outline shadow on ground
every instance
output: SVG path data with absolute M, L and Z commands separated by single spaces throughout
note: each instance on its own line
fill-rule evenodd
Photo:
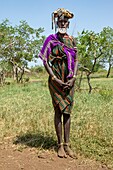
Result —
M 56 149 L 57 142 L 56 141 L 52 136 L 39 133 L 35 134 L 29 133 L 21 135 L 20 135 L 15 138 L 17 139 L 14 139 L 13 144 L 17 144 L 15 145 L 19 144 L 28 145 L 26 146 L 33 147 L 47 149 L 53 149 L 57 150 Z

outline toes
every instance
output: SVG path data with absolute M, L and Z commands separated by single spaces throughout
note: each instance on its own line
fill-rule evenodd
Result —
M 66 154 L 70 156 L 71 158 L 75 158 L 75 155 L 71 149 L 68 145 L 64 145 L 64 149 Z
M 67 155 L 66 154 L 62 145 L 60 146 L 59 146 L 57 155 L 59 156 L 57 157 L 64 158 L 65 156 L 65 159 Z

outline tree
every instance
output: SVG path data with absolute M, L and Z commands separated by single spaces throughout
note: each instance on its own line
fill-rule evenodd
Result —
M 97 71 L 98 71 L 100 63 L 101 58 L 103 53 L 103 51 L 105 47 L 103 45 L 103 40 L 100 34 L 95 34 L 93 31 L 83 30 L 81 34 L 79 33 L 77 40 L 78 51 L 80 66 L 79 70 L 81 71 L 81 77 L 82 79 L 83 70 L 86 74 L 89 87 L 89 93 L 91 93 L 92 89 L 91 83 L 90 82 L 90 78 L 91 74 Z M 80 81 L 81 83 L 81 78 Z M 80 87 L 80 82 L 79 85 Z
M 105 27 L 105 29 L 104 27 L 100 34 L 103 38 L 104 40 L 103 45 L 105 46 L 103 54 L 103 60 L 102 58 L 103 64 L 108 64 L 108 70 L 106 78 L 107 77 L 108 78 L 110 74 L 111 69 L 113 65 L 113 29 L 109 27 Z
M 1 55 L 1 59 L 7 62 L 12 66 L 14 80 L 15 78 L 19 83 L 22 79 L 22 77 L 24 73 L 24 68 L 26 68 L 28 64 L 29 61 L 35 61 L 38 56 L 39 51 L 42 44 L 45 38 L 45 36 L 41 36 L 40 34 L 45 30 L 43 28 L 35 29 L 29 26 L 27 22 L 25 21 L 20 21 L 20 22 L 19 26 L 12 27 L 7 19 L 0 24 L 0 34 L 1 36 L 0 41 Z M 19 77 L 19 71 L 17 70 L 21 70 L 21 73 Z

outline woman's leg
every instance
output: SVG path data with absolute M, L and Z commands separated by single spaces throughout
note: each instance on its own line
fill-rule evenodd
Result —
M 71 157 L 75 157 L 73 151 L 70 149 L 69 144 L 70 129 L 71 120 L 70 115 L 71 114 L 63 114 L 63 119 L 64 133 L 64 149 L 67 155 L 69 155 Z
M 56 134 L 57 134 L 58 144 L 61 144 L 62 142 L 62 119 L 61 121 L 62 115 L 58 107 L 56 107 L 55 110 L 54 122 L 55 126 Z
M 70 125 L 71 121 L 70 114 L 63 114 L 63 119 L 64 133 L 64 142 L 67 143 L 69 142 L 70 129 Z
M 55 112 L 54 121 L 56 133 L 58 141 L 58 156 L 62 158 L 65 157 L 66 157 L 66 155 L 63 147 L 62 138 L 62 113 L 61 113 L 59 108 L 57 108 L 59 107 L 55 108 Z

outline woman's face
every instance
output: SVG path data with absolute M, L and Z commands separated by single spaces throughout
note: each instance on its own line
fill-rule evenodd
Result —
M 69 23 L 68 18 L 59 18 L 57 22 L 58 28 L 58 32 L 62 34 L 63 34 L 67 33 L 67 28 L 69 27 Z
M 69 27 L 69 23 L 68 18 L 63 18 L 65 19 L 58 19 L 58 20 L 57 24 L 59 28 L 68 28 Z

